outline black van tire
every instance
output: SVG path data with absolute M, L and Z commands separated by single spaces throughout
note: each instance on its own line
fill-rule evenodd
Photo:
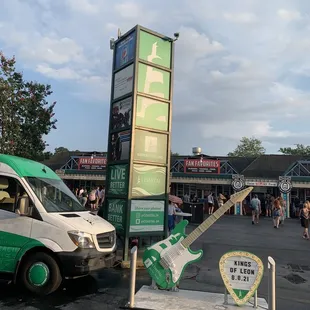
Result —
M 25 259 L 22 263 L 19 273 L 19 278 L 20 282 L 26 289 L 35 294 L 40 295 L 46 295 L 50 294 L 58 289 L 62 282 L 62 278 L 60 270 L 58 265 L 54 258 L 48 254 L 43 252 L 39 252 L 37 253 L 31 254 L 25 258 Z M 41 275 L 40 283 L 33 283 L 31 280 L 32 273 L 35 274 L 35 267 Z

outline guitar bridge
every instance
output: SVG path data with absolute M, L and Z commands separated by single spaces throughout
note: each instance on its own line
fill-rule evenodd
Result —
M 170 249 L 161 257 L 160 262 L 161 266 L 165 269 L 170 269 L 175 267 L 175 263 L 174 262 L 177 257 L 181 255 L 185 248 L 183 247 L 181 243 L 177 243 L 179 244 L 176 244 Z

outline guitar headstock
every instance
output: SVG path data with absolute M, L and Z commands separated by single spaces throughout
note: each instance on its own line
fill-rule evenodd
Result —
M 253 189 L 253 187 L 249 187 L 247 188 L 246 188 L 232 195 L 231 195 L 230 199 L 235 205 L 235 203 L 243 201 L 249 194 Z

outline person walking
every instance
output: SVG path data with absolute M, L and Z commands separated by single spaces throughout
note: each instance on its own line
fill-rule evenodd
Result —
M 171 235 L 171 231 L 174 229 L 175 225 L 175 218 L 176 212 L 174 204 L 170 201 L 169 200 L 168 213 L 168 226 L 169 232 Z
M 105 196 L 105 190 L 103 186 L 100 186 L 97 192 L 98 200 L 98 206 L 101 207 L 103 205 Z
M 88 198 L 87 191 L 83 189 L 83 191 L 80 197 L 80 201 L 83 207 L 86 207 L 87 202 Z
M 279 224 L 282 225 L 284 225 L 284 221 L 286 217 L 286 203 L 282 196 L 280 196 L 279 199 L 280 204 L 281 208 L 281 215 Z
M 96 209 L 97 205 L 97 197 L 96 193 L 97 191 L 95 187 L 90 193 L 88 198 L 90 205 L 92 211 Z
M 218 200 L 218 207 L 221 208 L 224 204 L 226 200 L 226 197 L 221 193 L 220 193 L 217 200 Z
M 281 207 L 279 199 L 278 198 L 274 200 L 273 207 L 273 211 L 272 209 L 273 215 L 273 220 L 274 228 L 278 229 L 279 227 L 280 220 L 282 209 L 281 211 Z
M 273 203 L 274 200 L 272 195 L 268 194 L 266 201 L 266 217 L 272 217 L 272 213 Z
M 214 199 L 213 192 L 210 192 L 210 193 L 207 198 L 208 202 L 208 213 L 209 215 L 213 214 L 214 208 Z
M 252 225 L 260 223 L 259 222 L 259 216 L 261 213 L 261 203 L 257 195 L 255 194 L 250 203 L 250 206 L 252 210 Z
M 309 226 L 309 222 L 310 208 L 310 204 L 306 202 L 305 202 L 303 206 L 303 207 L 300 212 L 301 226 L 304 228 L 303 233 L 303 238 L 309 240 L 309 230 L 308 232 Z

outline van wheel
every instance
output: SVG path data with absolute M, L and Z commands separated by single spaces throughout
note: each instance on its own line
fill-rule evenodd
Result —
M 31 292 L 40 295 L 46 295 L 50 294 L 59 288 L 62 281 L 62 277 L 57 263 L 54 258 L 47 254 L 43 252 L 38 252 L 27 257 L 23 263 L 19 274 L 21 283 Z

